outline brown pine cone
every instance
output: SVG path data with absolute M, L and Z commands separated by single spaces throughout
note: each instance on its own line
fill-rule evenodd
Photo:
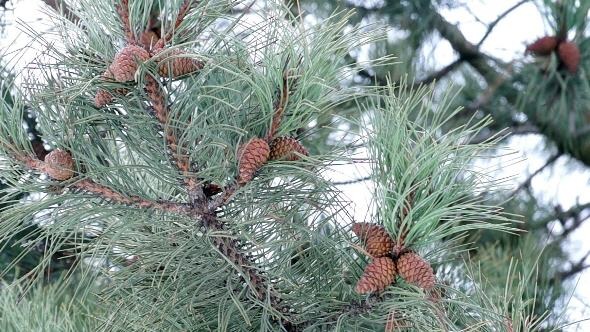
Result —
M 94 100 L 94 105 L 99 108 L 101 108 L 112 102 L 113 98 L 113 97 L 109 91 L 103 89 L 99 89 L 96 94 Z
M 562 42 L 558 48 L 558 54 L 561 61 L 570 73 L 575 74 L 577 71 L 580 60 L 581 55 L 578 46 L 573 42 Z
M 139 63 L 146 61 L 150 58 L 149 53 L 141 47 L 136 45 L 128 45 L 121 50 L 115 57 L 112 64 L 109 67 L 107 71 L 107 77 L 111 75 L 116 81 L 121 82 L 132 81 L 137 70 Z
M 396 270 L 394 262 L 388 257 L 379 257 L 381 258 L 376 258 L 370 263 L 366 267 L 363 274 L 357 283 L 355 290 L 357 293 L 362 294 L 383 290 L 394 281 L 396 274 Z
M 159 36 L 152 30 L 147 30 L 143 32 L 142 32 L 139 37 L 139 43 L 145 48 L 149 50 L 150 49 L 159 41 Z
M 270 160 L 280 160 L 295 161 L 300 159 L 300 155 L 308 156 L 308 151 L 297 139 L 289 137 L 276 137 L 271 141 L 270 146 Z
M 256 172 L 261 167 L 267 162 L 270 152 L 269 144 L 264 139 L 258 138 L 254 138 L 241 146 L 238 150 L 237 158 L 239 167 L 237 180 L 239 185 L 243 185 L 252 180 Z
M 70 179 L 74 174 L 74 161 L 69 153 L 65 151 L 60 149 L 56 149 L 46 155 L 44 159 L 45 163 L 43 171 L 52 178 L 59 181 Z
M 558 43 L 558 38 L 554 36 L 546 36 L 541 38 L 540 38 L 531 44 L 526 47 L 525 53 L 531 53 L 535 55 L 544 56 L 550 55 L 557 47 Z
M 429 263 L 417 254 L 412 252 L 407 252 L 399 257 L 397 261 L 397 270 L 400 276 L 406 280 L 407 282 L 417 286 L 425 290 L 429 290 L 433 288 L 435 284 L 435 276 L 432 268 Z
M 379 257 L 384 256 L 392 252 L 395 244 L 391 237 L 383 227 L 378 225 L 367 223 L 353 223 L 352 228 L 353 232 L 363 241 L 365 242 L 365 248 L 369 254 L 375 257 Z
M 175 50 L 163 55 L 163 59 L 159 63 L 159 72 L 160 76 L 166 77 L 177 78 L 194 72 L 203 68 L 204 64 L 203 62 L 190 57 L 184 56 L 184 52 L 180 50 Z

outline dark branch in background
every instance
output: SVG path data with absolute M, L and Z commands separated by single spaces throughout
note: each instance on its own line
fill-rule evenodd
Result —
M 372 178 L 370 175 L 365 177 L 349 180 L 332 182 L 333 185 L 346 185 L 353 184 L 370 180 Z
M 63 13 L 64 16 L 71 21 L 75 23 L 79 22 L 79 17 L 73 13 L 67 4 L 64 0 L 43 0 L 44 3 L 55 10 L 57 12 Z
M 558 240 L 566 238 L 570 234 L 581 226 L 584 221 L 590 218 L 590 202 L 583 204 L 578 204 L 574 206 L 567 210 L 563 211 L 560 205 L 556 205 L 554 209 L 555 213 L 535 223 L 540 226 L 547 227 L 551 221 L 557 220 L 562 225 L 563 229 L 560 234 L 556 236 Z M 568 225 L 569 220 L 573 221 Z
M 581 258 L 576 262 L 571 264 L 571 265 L 569 269 L 560 271 L 556 276 L 559 280 L 566 280 L 589 268 L 590 268 L 590 264 L 585 263 L 590 256 L 590 252 L 588 252 Z
M 488 132 L 483 131 L 469 141 L 469 144 L 479 144 L 485 142 L 502 134 L 502 132 L 507 131 L 505 136 L 502 137 L 507 138 L 516 135 L 539 134 L 539 131 L 537 127 L 529 123 L 521 123 L 523 124 L 518 124 L 506 129 L 496 130 L 489 129 Z
M 556 160 L 562 156 L 562 154 L 561 153 L 557 153 L 551 157 L 547 160 L 545 164 L 528 176 L 526 180 L 521 183 L 512 193 L 510 196 L 514 196 L 520 191 L 524 188 L 530 186 L 533 179 L 535 177 L 539 174 L 546 168 L 553 164 Z
M 451 72 L 457 68 L 463 63 L 464 59 L 459 58 L 454 61 L 446 66 L 430 74 L 424 78 L 418 81 L 410 84 L 412 89 L 420 87 L 420 86 L 432 83 L 441 79 Z M 362 69 L 357 72 L 357 74 L 362 77 L 368 79 L 382 86 L 388 85 L 387 78 L 371 73 L 367 69 Z M 394 85 L 399 85 L 399 82 L 394 82 Z
M 531 0 L 521 0 L 521 1 L 517 3 L 498 16 L 494 21 L 489 24 L 486 32 L 476 46 L 478 48 L 484 43 L 487 38 L 492 32 L 498 23 L 513 11 L 520 7 L 522 5 L 530 1 Z

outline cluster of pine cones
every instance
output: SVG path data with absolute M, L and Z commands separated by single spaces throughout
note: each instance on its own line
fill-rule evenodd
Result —
M 295 161 L 299 159 L 301 155 L 308 156 L 308 151 L 296 138 L 281 136 L 273 139 L 269 142 L 261 138 L 253 138 L 239 148 L 237 153 L 238 165 L 238 176 L 237 181 L 239 185 L 243 185 L 251 181 L 254 177 L 256 172 L 269 160 L 280 160 Z
M 567 41 L 555 36 L 544 36 L 526 47 L 526 53 L 530 53 L 537 56 L 547 56 L 556 50 L 558 58 L 563 65 L 570 73 L 575 74 L 577 71 L 580 61 L 581 56 L 580 51 L 576 43 L 572 41 Z
M 115 57 L 107 69 L 102 75 L 102 79 L 122 82 L 134 81 L 134 76 L 140 64 L 154 58 L 158 66 L 158 71 L 160 76 L 175 79 L 194 72 L 204 67 L 204 62 L 185 56 L 186 53 L 181 50 L 176 50 L 164 52 L 165 49 L 151 49 L 157 41 L 158 36 L 151 30 L 141 35 L 139 41 L 140 45 L 131 44 L 124 47 Z M 96 107 L 102 107 L 113 101 L 113 93 L 102 89 L 96 93 L 94 101 Z M 114 94 L 125 95 L 128 91 L 125 89 L 115 89 Z
M 432 267 L 424 259 L 414 252 L 405 250 L 402 246 L 396 244 L 395 242 L 383 227 L 378 225 L 367 223 L 353 223 L 352 230 L 364 243 L 367 253 L 373 257 L 373 260 L 366 266 L 363 274 L 357 283 L 355 289 L 356 293 L 363 294 L 382 291 L 394 282 L 397 274 L 409 283 L 417 286 L 425 290 L 431 290 L 435 284 L 435 276 Z

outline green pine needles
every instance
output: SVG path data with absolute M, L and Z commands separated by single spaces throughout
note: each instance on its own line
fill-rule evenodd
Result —
M 74 18 L 56 17 L 56 36 L 34 36 L 46 49 L 15 83 L 6 82 L 0 113 L 1 180 L 8 185 L 3 191 L 0 218 L 0 239 L 7 244 L 30 250 L 40 241 L 45 244 L 45 258 L 1 296 L 3 312 L 29 280 L 44 276 L 58 252 L 76 260 L 65 277 L 79 286 L 57 284 L 44 293 L 34 286 L 26 299 L 30 304 L 63 289 L 74 287 L 77 301 L 91 303 L 93 309 L 68 311 L 72 324 L 61 323 L 55 330 L 144 331 L 311 331 L 439 330 L 524 331 L 530 316 L 513 314 L 528 304 L 523 284 L 510 284 L 509 296 L 520 299 L 519 306 L 498 307 L 496 299 L 485 301 L 488 286 L 480 286 L 460 257 L 471 249 L 462 240 L 476 229 L 514 232 L 510 219 L 495 206 L 482 206 L 479 192 L 496 184 L 481 171 L 476 171 L 473 162 L 492 143 L 467 144 L 489 122 L 488 118 L 444 133 L 442 128 L 455 111 L 449 109 L 450 96 L 435 104 L 429 86 L 410 92 L 405 83 L 387 88 L 343 88 L 352 73 L 341 60 L 352 50 L 383 36 L 379 30 L 346 26 L 348 13 L 338 13 L 319 26 L 306 27 L 279 4 L 270 4 L 256 12 L 235 13 L 238 4 L 221 1 L 81 1 L 71 7 Z M 414 253 L 437 273 L 434 289 L 413 282 L 412 270 L 384 286 L 382 291 L 360 295 L 354 290 L 371 258 L 352 232 L 348 203 L 324 174 L 334 162 L 348 162 L 341 150 L 319 153 L 315 141 L 330 126 L 318 126 L 344 106 L 371 116 L 355 123 L 368 148 L 375 186 L 372 224 L 382 225 L 397 245 L 397 253 L 387 253 L 401 270 L 400 253 Z M 43 158 L 35 152 L 23 121 L 31 110 L 36 115 L 39 132 L 53 157 Z M 280 148 L 292 154 L 281 160 L 272 139 L 281 137 L 294 137 Z M 62 315 L 49 304 L 30 307 L 50 315 Z M 73 171 L 58 179 L 55 169 Z M 22 330 L 26 325 L 11 324 L 7 329 Z M 335 124 L 347 123 L 345 118 L 333 117 Z

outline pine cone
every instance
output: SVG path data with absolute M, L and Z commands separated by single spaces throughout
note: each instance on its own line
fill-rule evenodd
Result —
M 44 159 L 45 163 L 43 171 L 47 174 L 52 178 L 59 181 L 70 179 L 74 174 L 74 161 L 69 153 L 60 149 L 56 149 L 46 155 Z
M 271 141 L 270 146 L 270 155 L 269 159 L 274 160 L 280 160 L 295 161 L 299 159 L 301 155 L 308 156 L 308 151 L 297 139 L 289 137 L 277 137 Z
M 399 275 L 409 283 L 413 284 L 426 290 L 429 290 L 433 288 L 435 283 L 435 276 L 432 268 L 429 263 L 417 254 L 412 252 L 408 252 L 400 256 L 397 262 L 397 268 Z
M 151 49 L 159 40 L 159 36 L 152 30 L 147 30 L 143 32 L 142 32 L 140 36 L 139 37 L 139 42 L 143 47 L 147 49 Z
M 270 153 L 270 149 L 268 144 L 264 139 L 258 138 L 253 138 L 238 149 L 238 162 L 239 166 L 238 175 L 238 184 L 243 185 L 252 180 L 256 171 L 266 163 Z
M 138 68 L 138 64 L 149 59 L 149 53 L 141 47 L 136 45 L 128 45 L 119 52 L 115 57 L 112 64 L 109 67 L 105 76 L 112 76 L 116 81 L 121 82 L 131 81 L 134 80 L 134 75 Z
M 374 224 L 366 223 L 354 223 L 352 227 L 353 232 L 363 241 L 365 241 L 365 247 L 368 253 L 374 257 L 379 257 L 384 256 L 392 252 L 395 244 L 391 237 L 383 227 Z
M 394 262 L 388 257 L 379 257 L 381 258 L 376 258 L 370 263 L 366 267 L 363 274 L 357 283 L 355 290 L 357 293 L 362 294 L 383 290 L 394 281 L 396 274 L 396 270 Z
M 96 107 L 101 108 L 108 104 L 108 103 L 112 102 L 113 98 L 113 97 L 109 91 L 103 89 L 99 89 L 96 94 L 94 99 L 94 103 Z
M 187 54 L 180 50 L 175 50 L 166 54 L 164 59 L 160 61 L 159 66 L 159 72 L 160 76 L 166 77 L 171 76 L 173 78 L 177 78 L 194 72 L 203 68 L 204 66 L 203 62 L 183 55 Z M 170 75 L 170 69 L 172 74 Z
M 577 71 L 580 60 L 581 55 L 578 46 L 573 42 L 562 42 L 558 48 L 558 54 L 560 59 L 570 73 L 575 74 Z
M 554 36 L 546 36 L 541 38 L 540 38 L 533 43 L 527 46 L 525 53 L 531 53 L 535 55 L 544 56 L 550 55 L 557 47 L 558 43 L 558 38 Z
M 96 107 L 101 108 L 112 102 L 115 94 L 123 96 L 130 92 L 129 91 L 129 90 L 125 88 L 117 88 L 112 92 L 103 89 L 99 89 L 96 94 L 94 99 L 94 103 Z

